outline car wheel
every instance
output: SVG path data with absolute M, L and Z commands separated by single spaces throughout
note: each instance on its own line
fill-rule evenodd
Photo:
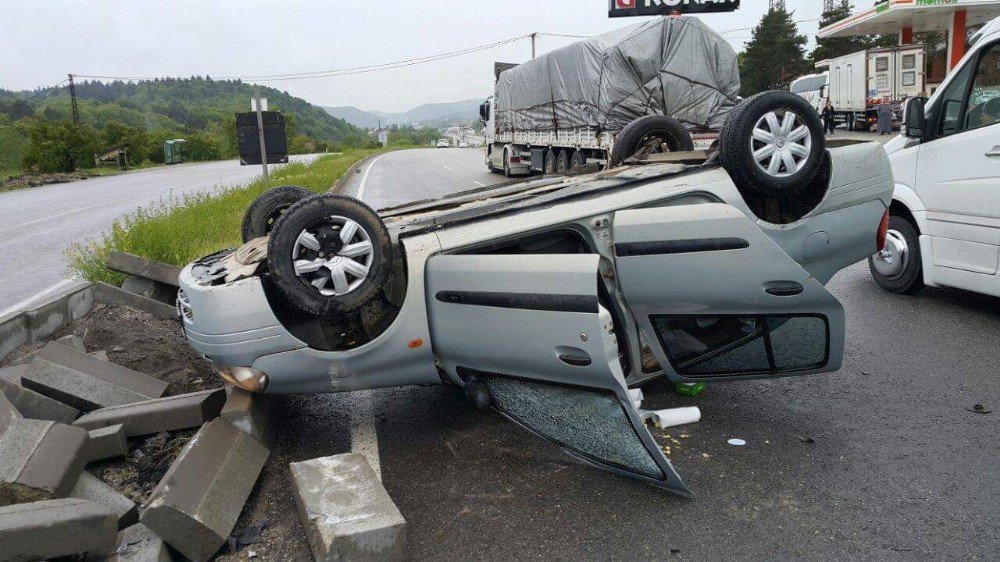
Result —
M 272 231 L 268 246 L 268 265 L 274 281 L 291 304 L 304 311 L 323 316 L 335 316 L 357 311 L 381 293 L 392 268 L 393 254 L 389 234 L 377 213 L 359 200 L 340 195 L 321 195 L 305 199 L 292 206 L 279 218 Z
M 806 188 L 820 169 L 825 147 L 825 137 L 819 116 L 803 98 L 790 92 L 768 91 L 755 95 L 741 102 L 734 108 L 723 127 L 720 136 L 720 162 L 739 187 L 766 197 L 793 195 Z
M 904 294 L 912 294 L 923 287 L 921 255 L 917 230 L 909 220 L 899 216 L 890 216 L 885 246 L 883 250 L 869 257 L 869 268 L 874 279 L 881 288 L 890 292 Z
M 268 190 L 256 199 L 247 210 L 244 216 L 241 228 L 241 236 L 244 243 L 256 238 L 269 234 L 278 218 L 294 204 L 303 199 L 314 195 L 313 191 L 297 186 L 283 185 Z
M 693 150 L 693 142 L 689 133 L 679 121 L 671 117 L 662 115 L 648 115 L 636 119 L 627 124 L 617 135 L 611 154 L 611 166 L 618 166 L 630 157 L 647 154 Z
M 566 149 L 560 149 L 558 153 L 556 161 L 556 173 L 566 173 L 569 169 L 569 155 Z
M 586 158 L 581 150 L 576 150 L 573 154 L 570 160 L 570 170 L 575 170 L 582 167 L 586 164 Z
M 556 172 L 557 165 L 556 162 L 557 158 L 556 151 L 550 148 L 546 152 L 544 158 L 544 174 L 552 174 Z

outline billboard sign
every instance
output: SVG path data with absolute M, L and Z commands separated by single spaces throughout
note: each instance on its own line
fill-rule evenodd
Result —
M 737 10 L 740 5 L 740 0 L 610 0 L 609 17 L 647 16 L 681 14 L 696 14 L 722 12 L 731 12 Z
M 236 126 L 240 160 L 241 165 L 260 165 L 262 161 L 260 146 L 259 131 L 256 112 L 236 113 Z M 288 163 L 287 137 L 284 118 L 281 113 L 274 111 L 263 111 L 262 116 L 268 164 Z

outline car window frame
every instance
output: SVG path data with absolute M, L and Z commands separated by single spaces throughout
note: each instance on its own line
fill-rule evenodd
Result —
M 935 102 L 933 121 L 934 125 L 932 129 L 934 137 L 930 140 L 941 139 L 987 127 L 997 125 L 1000 120 L 990 124 L 967 128 L 959 128 L 951 132 L 946 133 L 942 132 L 942 128 L 949 100 L 945 99 L 949 90 L 962 73 L 971 72 L 968 82 L 964 88 L 964 92 L 960 100 L 961 105 L 959 109 L 958 121 L 960 126 L 964 125 L 965 119 L 967 117 L 969 101 L 975 80 L 978 67 L 987 54 L 995 48 L 1000 47 L 1000 39 L 981 46 L 976 52 L 975 60 L 971 60 L 954 74 L 951 79 L 941 92 L 940 97 Z

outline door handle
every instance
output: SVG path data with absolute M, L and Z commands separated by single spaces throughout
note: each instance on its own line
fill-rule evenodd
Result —
M 773 281 L 764 284 L 764 288 L 765 292 L 773 296 L 785 297 L 798 295 L 802 293 L 804 289 L 802 285 L 796 282 L 790 281 Z
M 990 157 L 1000 157 L 1000 145 L 996 145 L 989 151 L 985 153 L 985 156 Z

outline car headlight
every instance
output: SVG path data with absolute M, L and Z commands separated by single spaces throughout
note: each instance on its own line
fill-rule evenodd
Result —
M 216 372 L 227 382 L 246 391 L 256 393 L 262 393 L 266 391 L 268 384 L 268 379 L 267 374 L 259 370 L 249 367 L 238 367 L 215 365 Z

